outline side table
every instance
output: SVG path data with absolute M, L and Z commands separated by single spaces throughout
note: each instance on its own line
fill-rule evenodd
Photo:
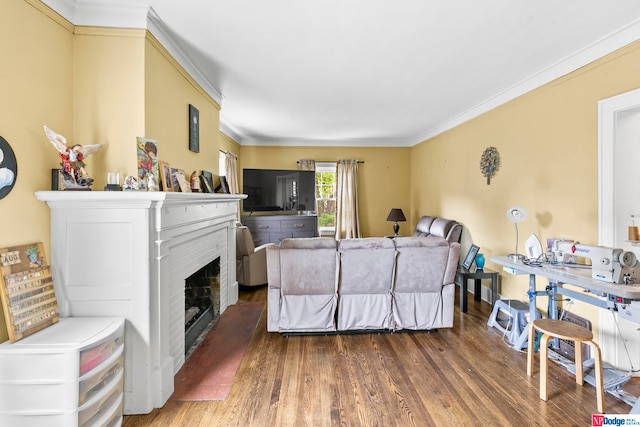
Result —
M 491 287 L 492 291 L 491 298 L 492 307 L 498 298 L 498 272 L 487 268 L 471 271 L 461 266 L 457 269 L 455 281 L 460 284 L 460 309 L 463 313 L 467 312 L 467 279 L 474 279 L 474 301 L 481 301 L 481 279 L 491 279 Z

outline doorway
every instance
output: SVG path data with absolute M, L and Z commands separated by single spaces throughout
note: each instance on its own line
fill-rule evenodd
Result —
M 635 225 L 640 225 L 640 175 L 637 171 L 640 160 L 640 89 L 599 101 L 599 245 L 613 247 L 640 253 L 640 248 L 628 242 L 628 228 L 635 218 Z M 603 360 L 622 370 L 640 369 L 640 325 L 617 316 L 606 310 L 599 310 L 599 340 L 603 353 Z

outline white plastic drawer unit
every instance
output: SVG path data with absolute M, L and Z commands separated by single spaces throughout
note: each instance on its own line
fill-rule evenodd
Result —
M 96 426 L 119 425 L 122 421 L 124 370 L 124 318 L 77 317 L 73 318 L 60 318 L 59 322 L 37 333 L 12 344 L 8 342 L 0 343 L 0 425 L 41 426 Z

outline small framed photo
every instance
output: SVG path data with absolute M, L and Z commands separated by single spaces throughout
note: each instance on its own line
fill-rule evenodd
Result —
M 200 175 L 202 186 L 203 192 L 208 193 L 213 193 L 213 176 L 211 172 L 203 170 L 201 176 Z
M 479 251 L 479 246 L 472 244 L 462 264 L 463 268 L 467 270 L 469 270 L 474 262 L 475 258 Z
M 199 110 L 193 105 L 189 104 L 189 150 L 196 153 L 199 153 Z
M 188 193 L 186 192 L 191 192 L 191 188 L 188 181 L 187 182 L 186 176 L 184 170 L 180 169 L 172 169 L 173 178 L 172 181 L 174 191 L 183 192 Z
M 51 172 L 51 190 L 54 191 L 58 191 L 65 190 L 66 188 L 64 180 L 64 176 L 62 172 L 62 169 L 52 169 Z
M 161 182 L 163 191 L 168 192 L 173 192 L 172 176 L 171 172 L 171 168 L 169 163 L 163 161 L 159 161 L 159 171 L 161 175 Z
M 226 176 L 220 176 L 220 180 L 221 192 L 226 194 L 230 194 L 230 192 Z

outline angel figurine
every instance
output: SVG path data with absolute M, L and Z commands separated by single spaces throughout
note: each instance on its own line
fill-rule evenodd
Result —
M 104 146 L 104 144 L 87 145 L 83 146 L 79 144 L 68 146 L 65 137 L 54 132 L 46 126 L 44 126 L 45 134 L 60 154 L 62 171 L 65 181 L 65 187 L 68 189 L 89 189 L 94 180 L 88 176 L 84 168 L 85 166 L 84 159 Z

